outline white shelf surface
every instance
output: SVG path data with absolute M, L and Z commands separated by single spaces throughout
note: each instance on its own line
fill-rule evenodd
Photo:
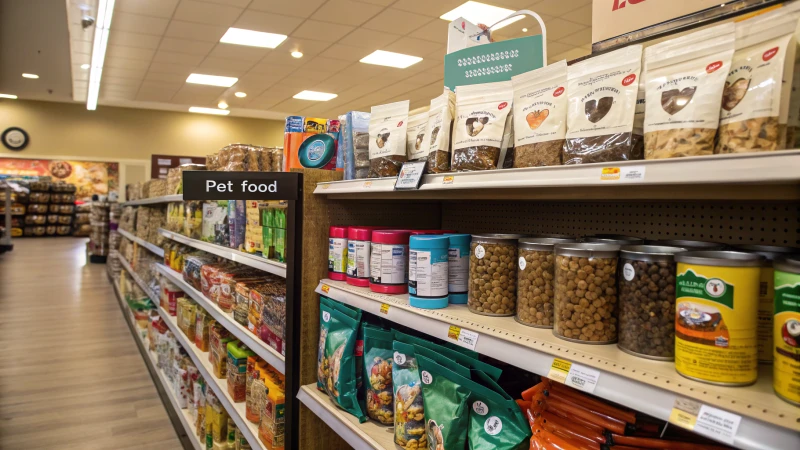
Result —
M 157 246 L 136 236 L 129 232 L 118 228 L 117 230 L 120 234 L 128 239 L 137 243 L 151 252 L 163 258 L 164 256 L 164 250 Z
M 163 308 L 157 307 L 158 311 L 164 321 L 194 362 L 203 377 L 219 399 L 224 408 L 229 414 L 241 431 L 247 441 L 253 449 L 267 449 L 258 437 L 258 426 L 252 423 L 246 419 L 246 409 L 245 402 L 236 403 L 227 391 L 227 379 L 219 379 L 214 376 L 212 366 L 208 358 L 208 352 L 203 352 L 195 346 L 177 326 L 177 318 L 170 316 Z
M 159 304 L 159 296 L 151 291 L 146 284 L 133 269 L 129 263 L 122 255 L 118 253 L 118 258 L 123 268 L 129 273 L 131 277 L 134 281 L 150 298 L 155 304 Z
M 693 381 L 680 376 L 675 370 L 673 362 L 654 361 L 633 356 L 619 350 L 616 345 L 594 345 L 574 343 L 555 337 L 552 330 L 528 327 L 516 322 L 513 317 L 491 317 L 471 313 L 465 305 L 451 305 L 444 309 L 428 310 L 410 307 L 407 295 L 384 295 L 336 281 L 323 278 L 316 289 L 318 293 L 440 339 L 447 340 L 450 325 L 479 333 L 475 351 L 540 375 L 547 376 L 555 358 L 563 359 L 599 370 L 600 374 L 594 393 L 598 396 L 629 407 L 663 420 L 668 420 L 676 398 L 687 398 L 740 415 L 742 419 L 735 441 L 736 448 L 760 450 L 800 449 L 800 409 L 778 398 L 772 391 L 772 366 L 761 366 L 758 383 L 745 387 L 724 387 Z M 381 312 L 382 303 L 390 306 L 386 313 Z
M 162 371 L 158 368 L 157 357 L 155 354 L 149 351 L 149 343 L 147 339 L 143 339 L 139 333 L 139 329 L 134 320 L 131 312 L 128 306 L 123 300 L 121 296 L 116 282 L 112 279 L 112 284 L 114 288 L 118 303 L 122 309 L 125 318 L 136 332 L 134 333 L 135 337 L 141 344 L 150 360 L 150 362 L 160 381 L 163 390 L 166 394 L 182 425 L 192 445 L 195 450 L 205 450 L 205 444 L 200 442 L 196 434 L 194 423 L 195 419 L 190 414 L 188 409 L 180 407 L 174 392 L 173 387 Z
M 394 191 L 395 178 L 363 179 L 318 183 L 313 194 L 351 197 L 356 193 L 361 198 L 375 197 L 380 198 L 457 198 L 471 195 L 460 191 L 469 191 L 480 194 L 486 190 L 498 190 L 521 189 L 526 191 L 516 197 L 537 196 L 537 190 L 555 189 L 543 196 L 575 196 L 575 191 L 568 193 L 570 188 L 580 190 L 585 197 L 588 193 L 584 188 L 617 186 L 640 187 L 653 187 L 669 185 L 729 185 L 750 184 L 793 185 L 789 195 L 797 196 L 800 183 L 800 150 L 736 154 L 654 160 L 622 161 L 603 163 L 465 172 L 424 175 L 418 191 Z M 626 168 L 638 168 L 643 174 L 643 178 L 629 181 L 601 179 L 602 170 L 609 167 Z M 635 188 L 615 193 L 614 197 L 638 195 Z
M 245 327 L 234 320 L 231 314 L 220 309 L 218 305 L 214 303 L 200 292 L 190 285 L 183 279 L 182 275 L 161 264 L 157 264 L 157 269 L 161 273 L 193 299 L 210 314 L 214 317 L 214 319 L 241 341 L 249 348 L 280 372 L 285 374 L 285 357 L 264 342 L 257 336 L 252 333 Z
M 172 240 L 207 252 L 241 264 L 249 266 L 285 278 L 286 276 L 286 264 L 264 258 L 256 255 L 243 252 L 218 245 L 190 238 L 177 233 L 160 228 L 159 233 L 165 237 Z
M 395 447 L 392 426 L 382 426 L 371 420 L 360 424 L 355 417 L 336 406 L 326 393 L 317 391 L 315 383 L 301 387 L 298 393 L 298 399 L 349 444 L 356 450 L 393 450 L 400 447 Z
M 138 200 L 130 201 L 122 203 L 122 206 L 130 206 L 147 205 L 165 203 L 175 202 L 179 202 L 183 201 L 183 194 L 177 194 L 175 195 L 169 195 Z

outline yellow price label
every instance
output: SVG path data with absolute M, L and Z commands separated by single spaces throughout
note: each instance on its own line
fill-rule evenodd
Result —
M 383 303 L 382 305 L 381 303 L 380 312 L 383 314 L 388 314 L 388 313 L 390 306 L 390 305 Z
M 443 177 L 443 184 L 453 184 L 454 180 L 454 176 L 451 175 Z
M 321 288 L 322 291 L 327 294 L 328 292 L 329 294 L 330 286 L 326 284 L 325 284 L 323 284 Z
M 565 383 L 568 374 L 572 366 L 571 362 L 557 358 L 555 358 L 551 366 L 551 368 L 548 374 L 548 378 L 561 383 Z
M 372 186 L 372 181 L 365 181 L 363 184 L 363 188 L 371 188 Z
M 326 190 L 331 186 L 327 184 L 323 185 L 322 188 L 324 190 Z
M 621 172 L 619 167 L 604 167 L 601 171 L 601 180 L 620 180 L 620 172 Z
M 452 339 L 457 341 L 461 331 L 461 328 L 457 326 L 449 326 L 448 333 L 448 338 Z

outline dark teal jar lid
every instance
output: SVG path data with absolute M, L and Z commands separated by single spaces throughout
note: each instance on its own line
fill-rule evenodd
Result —
M 298 158 L 301 165 L 306 168 L 322 168 L 328 164 L 335 156 L 336 143 L 333 137 L 327 134 L 319 134 L 307 138 L 300 146 L 298 153 Z

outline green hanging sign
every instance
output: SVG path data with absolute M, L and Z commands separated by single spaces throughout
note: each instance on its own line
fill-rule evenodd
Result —
M 489 83 L 509 80 L 513 76 L 544 67 L 544 46 L 542 35 L 535 35 L 467 48 L 445 55 L 445 71 L 444 86 L 454 91 L 456 86 Z

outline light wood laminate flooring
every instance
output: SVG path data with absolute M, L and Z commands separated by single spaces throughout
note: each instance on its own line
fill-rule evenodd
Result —
M 86 239 L 55 237 L 51 238 L 22 238 L 14 240 L 14 250 L 0 256 L 0 346 L 3 358 L 0 368 L 0 449 L 182 449 L 179 440 L 123 316 L 103 264 L 88 264 L 85 254 Z

